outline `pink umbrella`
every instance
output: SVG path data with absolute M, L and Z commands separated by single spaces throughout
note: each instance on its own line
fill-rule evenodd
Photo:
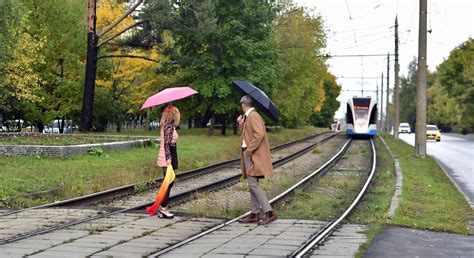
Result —
M 174 87 L 172 88 L 167 88 L 148 98 L 144 103 L 141 108 L 142 109 L 143 109 L 159 105 L 173 101 L 177 100 L 182 99 L 195 94 L 199 92 L 189 87 Z

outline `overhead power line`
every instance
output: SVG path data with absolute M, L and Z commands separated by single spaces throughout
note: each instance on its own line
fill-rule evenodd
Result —
M 352 33 L 353 31 L 353 29 L 346 29 L 349 27 L 345 26 L 347 27 L 334 28 L 334 30 L 330 32 L 339 34 L 342 33 Z M 380 27 L 386 28 L 386 25 L 376 25 L 378 26 L 362 27 L 358 28 L 358 31 L 361 31 L 372 30 L 376 28 L 382 28 Z

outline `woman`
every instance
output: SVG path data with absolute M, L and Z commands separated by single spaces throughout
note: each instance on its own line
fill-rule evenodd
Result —
M 157 160 L 157 165 L 162 168 L 164 176 L 166 176 L 167 167 L 170 163 L 175 171 L 178 167 L 178 158 L 176 146 L 176 143 L 179 137 L 176 128 L 179 124 L 180 120 L 180 113 L 178 109 L 174 106 L 169 106 L 164 109 L 160 123 L 160 134 L 161 140 L 160 147 Z M 168 190 L 162 203 L 158 210 L 159 212 L 159 216 L 163 218 L 172 218 L 175 216 L 167 208 L 169 199 L 169 195 L 174 182 L 169 185 Z

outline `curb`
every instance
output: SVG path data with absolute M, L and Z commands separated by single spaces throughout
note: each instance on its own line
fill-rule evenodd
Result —
M 443 172 L 449 179 L 456 188 L 458 191 L 464 198 L 471 208 L 472 209 L 474 210 L 474 203 L 470 201 L 470 200 L 468 197 L 462 190 L 455 181 L 449 174 L 441 163 L 434 157 L 430 155 L 431 158 L 434 159 Z
M 395 212 L 399 205 L 402 188 L 403 176 L 400 167 L 398 159 L 395 158 L 388 145 L 380 135 L 378 135 L 379 138 L 385 146 L 393 160 L 394 160 L 394 168 L 396 175 L 396 181 L 394 194 L 393 194 L 391 202 L 390 207 L 387 213 L 387 218 L 391 220 L 394 216 Z

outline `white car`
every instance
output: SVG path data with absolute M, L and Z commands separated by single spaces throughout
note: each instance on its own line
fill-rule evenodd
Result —
M 45 126 L 43 130 L 43 133 L 47 134 L 48 133 L 55 134 L 59 134 L 59 129 L 60 128 L 56 127 Z
M 411 133 L 411 129 L 409 124 L 407 123 L 400 123 L 398 131 L 400 133 L 409 133 L 409 134 Z

